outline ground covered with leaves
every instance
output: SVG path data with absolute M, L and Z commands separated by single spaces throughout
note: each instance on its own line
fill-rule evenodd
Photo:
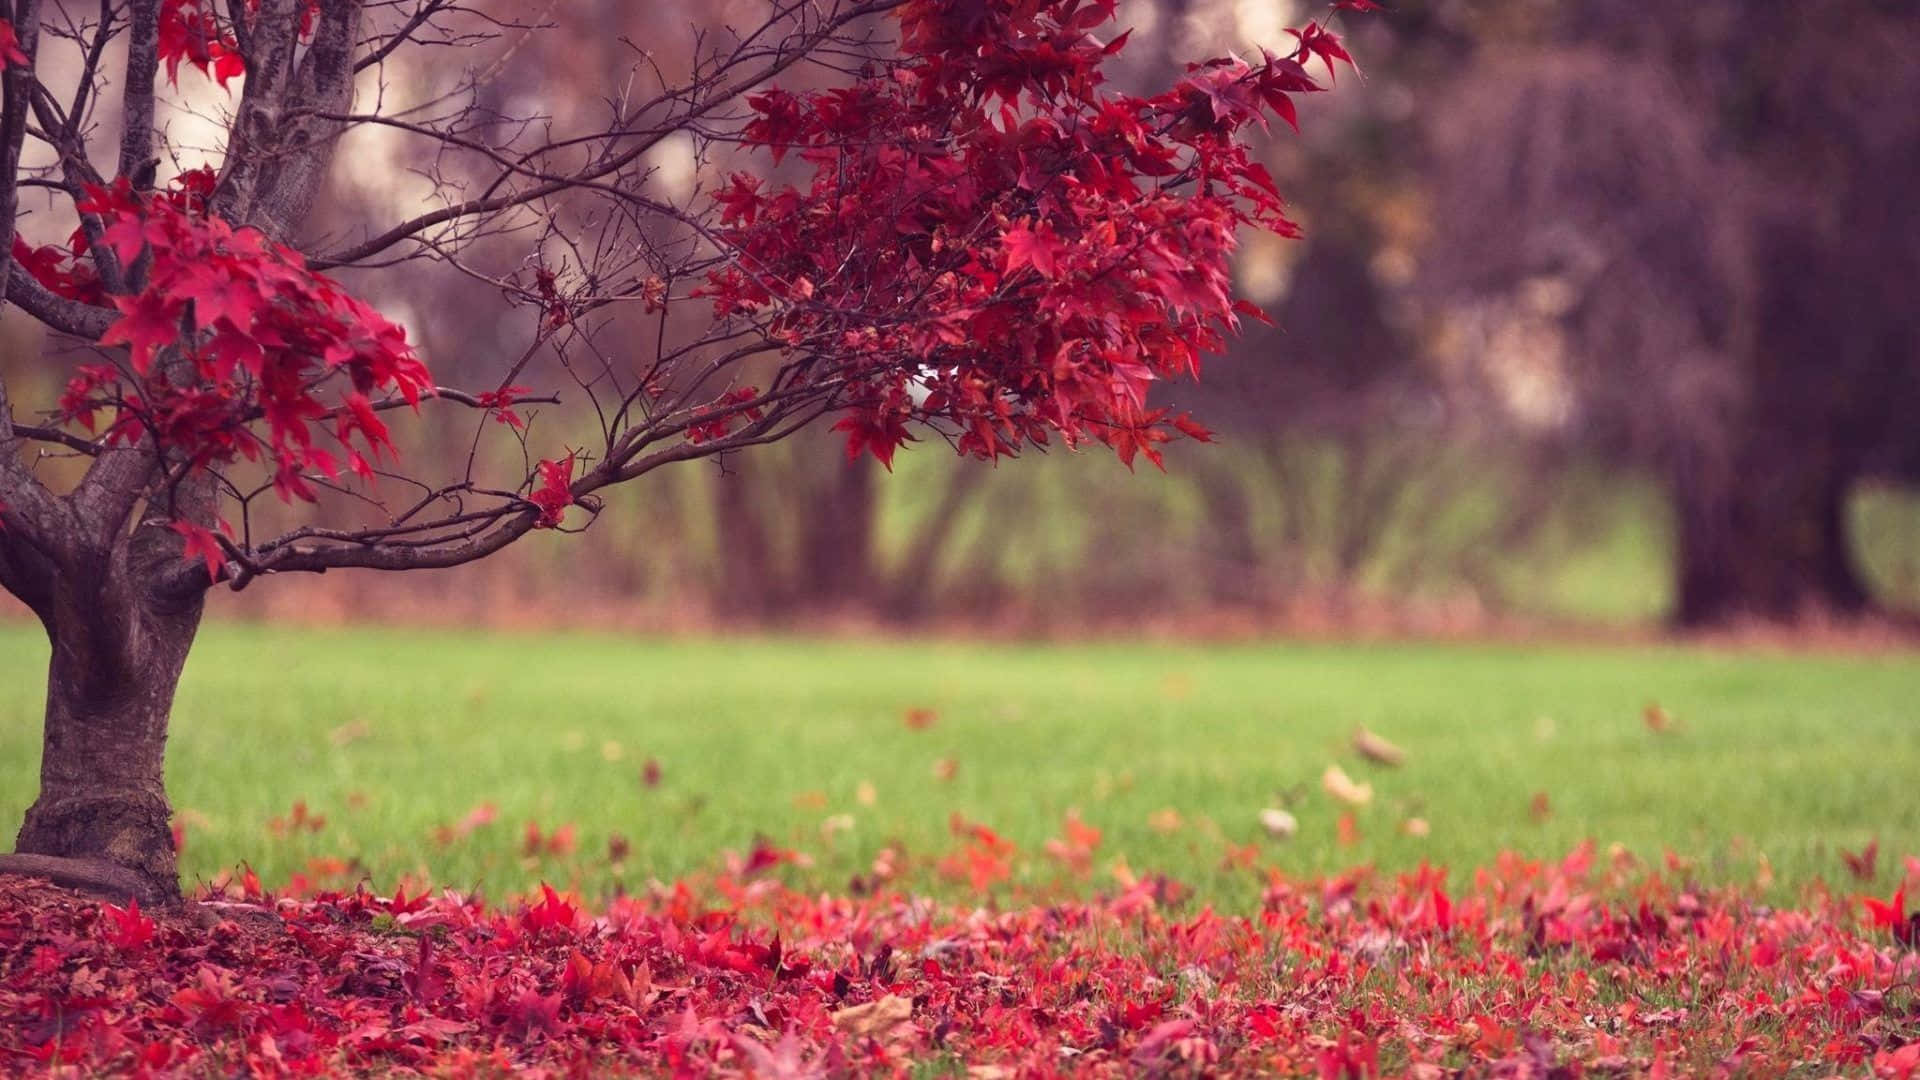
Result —
M 0 1069 L 148 1075 L 410 1073 L 452 1076 L 631 1073 L 728 1076 L 1289 1074 L 1330 1077 L 1487 1075 L 1528 1076 L 1838 1073 L 1910 1078 L 1920 1067 L 1920 914 L 1905 911 L 1905 889 L 1920 884 L 1920 860 L 1909 859 L 1892 898 L 1811 892 L 1793 909 L 1767 908 L 1740 891 L 1692 889 L 1682 876 L 1580 848 L 1557 862 L 1507 857 L 1464 877 L 1438 870 L 1269 881 L 1258 910 L 1229 915 L 1201 905 L 1166 877 L 1132 879 L 1095 898 L 969 908 L 878 889 L 857 896 L 806 895 L 770 873 L 790 854 L 763 846 L 714 875 L 617 898 L 596 912 L 552 889 L 501 907 L 459 893 L 268 895 L 249 874 L 175 913 L 122 908 L 19 879 L 0 883 Z M 981 826 L 957 831 L 955 859 L 992 860 L 999 838 Z

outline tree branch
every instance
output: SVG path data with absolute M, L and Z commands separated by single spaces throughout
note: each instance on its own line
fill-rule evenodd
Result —
M 14 424 L 13 434 L 19 439 L 56 444 L 78 453 L 91 457 L 99 454 L 102 449 L 100 444 L 55 427 Z
M 17 0 L 11 22 L 20 50 L 29 58 L 26 64 L 9 64 L 0 75 L 0 243 L 5 243 L 5 250 L 0 250 L 0 309 L 4 309 L 13 279 L 11 241 L 15 231 L 18 211 L 18 175 L 28 116 L 37 82 L 34 68 L 39 34 L 39 0 Z
M 11 261 L 9 252 L 0 252 L 0 266 L 8 266 L 3 297 L 49 328 L 90 342 L 97 341 L 120 316 L 116 311 L 65 298 L 54 294 L 17 264 Z
M 806 59 L 812 46 L 862 18 L 894 9 L 905 0 L 868 0 L 829 14 L 820 24 L 774 46 L 739 51 L 719 64 L 715 72 L 692 87 L 678 87 L 631 111 L 636 117 L 668 103 L 694 97 L 684 113 L 668 122 L 638 133 L 641 137 L 620 152 L 605 154 L 591 165 L 520 191 L 485 195 L 421 214 L 347 249 L 310 260 L 317 270 L 358 263 L 426 230 L 476 216 L 488 215 L 531 204 L 572 189 L 592 185 L 634 164 L 671 136 L 690 129 L 696 122 Z M 492 192 L 514 176 L 532 171 L 524 164 L 561 143 L 520 154 L 519 164 L 504 167 L 488 189 Z M 764 64 L 729 81 L 721 81 L 747 59 L 770 53 Z M 758 36 L 785 16 L 777 10 L 747 40 Z M 618 125 L 601 135 L 610 141 L 623 134 Z
M 122 129 L 118 158 L 117 175 L 130 177 L 154 155 L 153 139 L 155 108 L 155 91 L 158 67 L 158 13 L 160 0 L 130 0 L 128 52 L 125 68 L 122 102 Z
M 16 455 L 18 436 L 11 417 L 11 408 L 4 379 L 0 379 L 0 543 L 26 544 L 46 558 L 60 558 L 66 550 L 66 537 L 73 522 L 71 510 L 24 467 Z

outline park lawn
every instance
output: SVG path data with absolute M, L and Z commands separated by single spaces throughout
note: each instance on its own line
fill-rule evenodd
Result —
M 1766 885 L 1784 900 L 1820 878 L 1855 887 L 1840 853 L 1879 841 L 1881 883 L 1898 879 L 1900 856 L 1920 851 L 1920 660 L 1910 655 L 1804 656 L 1657 648 L 1406 644 L 1060 645 L 774 639 L 675 640 L 578 634 L 512 636 L 390 629 L 308 630 L 215 624 L 201 638 L 178 698 L 168 780 L 187 840 L 182 865 L 190 884 L 247 862 L 270 887 L 301 875 L 339 885 L 364 872 L 385 889 L 405 875 L 503 896 L 547 880 L 595 896 L 697 873 L 765 839 L 806 859 L 778 871 L 797 886 L 841 892 L 889 846 L 905 885 L 960 899 L 978 885 L 936 865 L 963 847 L 951 816 L 986 825 L 1014 846 L 1005 881 L 983 860 L 991 890 L 1109 889 L 1128 873 L 1164 872 L 1230 909 L 1253 905 L 1270 868 L 1296 878 L 1368 863 L 1393 872 L 1428 862 L 1465 871 L 1508 851 L 1555 858 L 1588 838 L 1659 864 L 1671 850 L 1704 882 Z M 17 823 L 35 789 L 45 644 L 36 626 L 0 622 L 0 818 Z M 1362 724 L 1406 749 L 1401 768 L 1368 764 L 1348 744 Z M 1322 790 L 1323 771 L 1334 763 L 1375 792 L 1369 805 L 1348 808 Z M 1073 812 L 1101 834 L 1082 872 L 1046 847 L 1056 837 L 1084 854 L 1090 837 L 1063 824 Z M 1268 838 L 1257 816 L 1266 807 L 1289 809 L 1300 825 L 1293 839 Z M 571 825 L 573 846 L 524 854 L 530 822 L 546 836 Z M 1658 733 L 1645 720 L 1651 702 L 1672 721 Z M 458 823 L 489 806 L 492 820 L 466 831 Z M 608 856 L 614 833 L 630 848 L 617 867 Z M 905 722 L 915 708 L 934 714 L 923 728 Z

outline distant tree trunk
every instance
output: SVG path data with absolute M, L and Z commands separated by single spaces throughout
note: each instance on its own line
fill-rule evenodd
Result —
M 1854 562 L 1847 517 L 1850 477 L 1815 458 L 1749 453 L 1744 466 L 1709 476 L 1681 474 L 1675 481 L 1677 591 L 1675 620 L 1684 627 L 1703 627 L 1742 618 L 1790 620 L 1809 614 L 1855 615 L 1872 608 L 1871 597 Z
M 106 583 L 57 582 L 42 613 L 51 645 L 39 794 L 17 836 L 14 856 L 0 857 L 0 868 L 39 872 L 62 883 L 133 895 L 152 907 L 178 901 L 180 894 L 163 771 L 169 716 L 175 691 L 200 621 L 203 602 L 197 597 L 178 610 L 156 611 L 118 575 L 101 566 Z
M 856 609 L 868 606 L 876 577 L 873 551 L 876 499 L 872 459 L 864 456 L 852 462 L 835 462 L 825 485 L 808 505 L 804 520 L 797 591 L 800 602 L 815 609 Z
M 1697 626 L 1743 617 L 1789 620 L 1808 614 L 1854 615 L 1875 606 L 1854 559 L 1847 513 L 1848 497 L 1868 462 L 1912 436 L 1914 389 L 1911 328 L 1889 330 L 1888 320 L 1870 301 L 1884 285 L 1876 276 L 1882 262 L 1792 219 L 1765 223 L 1757 231 L 1761 264 L 1754 338 L 1747 360 L 1747 399 L 1742 416 L 1727 435 L 1727 466 L 1678 476 L 1675 487 L 1679 551 L 1676 617 L 1682 625 Z M 1893 311 L 1902 301 L 1882 296 L 1878 303 Z
M 1244 463 L 1227 460 L 1211 460 L 1194 470 L 1206 510 L 1206 550 L 1209 602 L 1215 605 L 1233 607 L 1261 606 L 1266 598 L 1261 576 L 1261 560 L 1255 536 L 1253 514 Z
M 939 503 L 922 523 L 891 581 L 884 607 L 887 616 L 899 622 L 911 622 L 924 617 L 931 605 L 936 575 L 943 557 L 956 533 L 958 518 L 983 484 L 987 473 L 982 469 L 960 468 L 948 471 L 946 486 Z
M 713 593 L 717 607 L 725 615 L 740 617 L 760 616 L 779 608 L 782 598 L 775 593 L 776 574 L 771 564 L 773 555 L 767 531 L 760 515 L 751 477 L 737 460 L 729 461 L 726 471 L 715 478 L 712 499 L 719 561 L 718 578 Z

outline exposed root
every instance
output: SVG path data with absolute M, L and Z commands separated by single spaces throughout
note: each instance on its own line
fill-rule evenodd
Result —
M 106 860 L 17 853 L 0 855 L 0 873 L 41 878 L 60 887 L 124 903 L 136 898 L 143 907 L 151 909 L 172 908 L 182 903 L 177 884 L 169 888 L 156 884 L 134 870 Z

